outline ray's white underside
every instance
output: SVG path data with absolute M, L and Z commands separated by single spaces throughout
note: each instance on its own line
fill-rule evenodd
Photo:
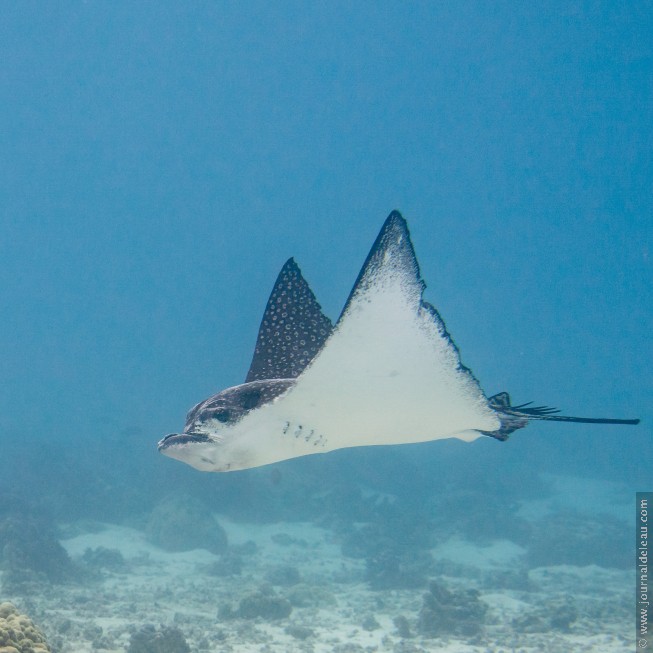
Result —
M 222 430 L 221 461 L 230 460 L 228 470 L 270 463 L 294 457 L 348 447 L 412 443 L 453 437 L 469 441 L 481 436 L 479 432 L 499 429 L 499 420 L 472 375 L 460 366 L 457 352 L 440 324 L 421 302 L 421 285 L 390 268 L 378 274 L 373 283 L 353 297 L 346 311 L 324 347 L 290 390 L 273 402 L 253 411 L 232 428 Z

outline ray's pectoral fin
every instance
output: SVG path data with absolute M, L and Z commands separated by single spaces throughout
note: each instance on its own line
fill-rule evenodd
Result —
M 508 392 L 501 392 L 488 399 L 489 404 L 498 414 L 502 425 L 498 430 L 489 432 L 483 431 L 483 434 L 505 441 L 511 433 L 526 426 L 529 421 L 536 420 L 596 424 L 637 425 L 641 422 L 637 419 L 594 418 L 559 415 L 559 409 L 546 406 L 531 406 L 532 402 L 513 406 Z
M 313 293 L 293 258 L 290 258 L 281 269 L 269 298 L 260 326 L 253 358 L 245 382 L 261 380 L 296 378 L 306 367 L 322 347 L 332 330 L 331 321 L 323 313 Z
M 404 296 L 411 299 L 414 309 L 418 306 L 426 286 L 422 279 L 406 221 L 398 211 L 393 211 L 386 220 L 373 245 L 360 271 L 338 320 L 338 324 L 342 322 L 355 304 L 373 293 L 378 294 L 380 290 L 391 290 L 392 285 L 398 283 Z
M 480 436 L 479 430 L 492 430 L 501 427 L 499 421 L 476 380 L 468 369 L 461 364 L 458 352 L 436 310 L 421 299 L 425 285 L 422 280 L 406 223 L 398 212 L 393 212 L 386 220 L 361 270 L 332 334 L 316 357 L 297 380 L 297 384 L 280 403 L 290 414 L 303 416 L 304 407 L 311 407 L 311 427 L 328 435 L 330 448 L 415 442 L 452 437 L 471 439 Z

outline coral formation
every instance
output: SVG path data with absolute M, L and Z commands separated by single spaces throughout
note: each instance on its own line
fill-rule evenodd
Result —
M 526 592 L 533 591 L 534 586 L 531 580 L 527 569 L 518 566 L 510 569 L 492 569 L 485 571 L 482 575 L 482 583 L 484 588 L 516 590 Z
M 398 615 L 393 619 L 393 623 L 397 630 L 397 634 L 402 638 L 409 638 L 413 636 L 409 625 L 408 619 L 402 615 Z
M 456 635 L 468 637 L 478 634 L 482 630 L 488 606 L 479 599 L 479 592 L 475 590 L 450 590 L 437 581 L 431 581 L 429 585 L 429 592 L 424 595 L 423 605 L 419 613 L 417 627 L 420 634 L 427 637 L 433 637 L 445 635 Z
M 569 512 L 549 515 L 534 523 L 528 545 L 527 561 L 532 567 L 560 565 L 564 564 L 582 566 L 593 564 L 608 568 L 628 568 L 632 563 L 632 556 L 628 531 L 620 520 L 608 515 L 590 516 Z M 602 546 L 588 546 L 588 542 L 600 542 Z
M 6 602 L 0 604 L 0 653 L 49 653 L 50 649 L 43 634 L 28 617 L 20 613 L 13 604 Z
M 300 573 L 296 567 L 288 565 L 280 565 L 269 570 L 266 575 L 266 580 L 273 585 L 276 585 L 288 587 L 295 585 L 301 582 Z
M 314 629 L 305 626 L 292 624 L 285 628 L 285 632 L 290 635 L 294 638 L 300 640 L 305 640 L 315 635 Z
M 384 551 L 375 556 L 366 559 L 365 579 L 369 582 L 370 588 L 375 590 L 398 589 L 412 589 L 426 586 L 427 576 L 432 568 L 432 558 L 428 552 L 408 549 L 401 551 Z
M 238 608 L 234 611 L 229 606 L 223 606 L 219 612 L 219 617 L 224 618 L 236 618 L 251 619 L 262 618 L 266 620 L 278 620 L 286 618 L 291 614 L 292 606 L 289 600 L 276 594 L 270 585 L 263 585 L 258 590 L 246 596 L 240 600 Z
M 93 569 L 103 569 L 116 572 L 126 571 L 127 566 L 126 562 L 121 552 L 117 549 L 111 549 L 100 546 L 95 548 L 87 548 L 81 558 L 83 563 Z
M 190 649 L 182 633 L 178 628 L 163 626 L 157 630 L 153 625 L 146 625 L 131 636 L 127 653 L 190 653 Z
M 489 541 L 497 539 L 507 539 L 517 542 L 523 542 L 528 536 L 530 528 L 529 522 L 519 515 L 520 499 L 524 498 L 498 494 L 499 488 L 482 486 L 474 489 L 467 488 L 432 498 L 431 502 L 437 530 L 444 537 L 459 536 L 464 539 Z M 497 510 L 497 496 L 502 496 L 501 509 Z
M 383 500 L 374 504 L 372 513 L 368 516 L 373 519 L 362 525 L 340 523 L 339 528 L 342 537 L 341 548 L 343 555 L 354 558 L 366 558 L 365 578 L 374 590 L 396 589 L 412 589 L 422 587 L 426 585 L 428 575 L 433 573 L 433 561 L 428 550 L 434 543 L 431 517 L 424 513 L 423 507 L 413 505 L 408 502 Z
M 276 544 L 283 546 L 294 546 L 292 545 L 300 546 L 306 548 L 309 544 L 304 540 L 295 538 L 284 532 L 280 532 L 272 535 L 270 539 Z
M 248 540 L 243 543 L 230 546 L 231 551 L 236 554 L 244 556 L 249 556 L 254 555 L 259 552 L 259 547 L 253 540 Z
M 370 614 L 365 616 L 361 624 L 362 628 L 367 631 L 371 631 L 379 629 L 381 626 L 374 616 L 374 615 Z
M 525 614 L 521 615 L 513 620 L 513 626 L 516 631 L 526 633 L 549 633 L 553 631 L 562 632 L 569 632 L 572 623 L 576 621 L 578 617 L 578 613 L 574 605 L 564 600 L 563 601 L 551 602 Z
M 206 505 L 200 501 L 189 496 L 171 495 L 160 502 L 154 509 L 151 514 L 146 527 L 146 534 L 151 542 L 168 551 L 187 551 L 195 549 L 205 549 L 214 553 L 222 553 L 227 547 L 227 535 Z
M 316 586 L 300 583 L 289 588 L 285 594 L 293 607 L 320 607 L 324 608 L 337 605 L 336 597 L 323 586 Z
M 206 567 L 206 573 L 213 576 L 224 577 L 239 576 L 242 572 L 243 561 L 241 556 L 231 551 L 228 551 L 221 555 L 219 559 Z
M 432 522 L 428 515 L 413 507 L 402 509 L 399 505 L 391 504 L 382 504 L 375 508 L 374 520 L 360 527 L 355 527 L 349 524 L 342 526 L 342 543 L 341 548 L 343 555 L 355 558 L 371 558 L 387 552 L 398 554 L 408 551 L 425 550 L 433 545 L 433 537 Z
M 73 576 L 74 567 L 67 553 L 58 541 L 53 523 L 46 518 L 15 513 L 0 519 L 0 561 L 4 574 L 3 578 L 5 590 L 11 588 L 18 589 L 26 583 L 43 581 L 61 582 Z

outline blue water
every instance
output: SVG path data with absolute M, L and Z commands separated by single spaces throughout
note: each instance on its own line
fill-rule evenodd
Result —
M 156 4 L 63 2 L 6 4 L 0 27 L 0 491 L 22 495 L 64 521 L 85 518 L 121 524 L 148 510 L 167 492 L 182 492 L 208 498 L 218 512 L 238 515 L 245 487 L 254 505 L 268 491 L 256 485 L 267 471 L 207 476 L 156 454 L 156 440 L 179 429 L 190 406 L 220 389 L 244 381 L 262 312 L 279 267 L 294 255 L 328 316 L 337 317 L 383 220 L 396 207 L 406 216 L 427 288 L 425 298 L 438 308 L 462 355 L 488 395 L 506 389 L 517 403 L 529 401 L 560 407 L 568 415 L 642 418 L 640 427 L 533 424 L 504 443 L 491 441 L 343 452 L 278 465 L 282 478 L 306 475 L 319 487 L 359 485 L 419 503 L 424 497 L 456 500 L 470 491 L 489 497 L 487 510 L 502 513 L 502 497 L 539 496 L 554 475 L 577 479 L 568 499 L 575 509 L 620 514 L 626 531 L 632 528 L 635 490 L 651 490 L 651 287 L 653 69 L 650 3 L 495 4 L 461 3 L 230 3 Z M 296 496 L 297 517 L 306 518 Z

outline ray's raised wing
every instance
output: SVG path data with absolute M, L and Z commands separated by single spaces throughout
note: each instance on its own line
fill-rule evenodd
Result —
M 369 254 L 334 330 L 322 349 L 299 377 L 294 388 L 278 402 L 277 410 L 300 422 L 305 419 L 307 427 L 328 435 L 328 449 L 351 446 L 415 442 L 449 437 L 472 439 L 501 427 L 498 418 L 471 372 L 461 364 L 459 354 L 436 310 L 421 299 L 425 285 L 421 279 L 406 222 L 398 212 L 393 212 L 386 221 Z
M 322 347 L 332 329 L 332 322 L 323 314 L 319 304 L 294 259 L 290 258 L 281 269 L 269 298 L 260 326 L 252 361 L 245 382 L 273 379 L 296 378 L 306 367 Z
M 421 301 L 421 297 L 426 285 L 421 278 L 419 267 L 409 233 L 406 221 L 398 211 L 393 211 L 387 218 L 372 247 L 359 273 L 337 323 L 342 322 L 357 298 L 369 292 L 374 285 L 378 286 L 382 279 L 390 277 L 401 282 L 405 291 L 413 296 L 413 301 Z

